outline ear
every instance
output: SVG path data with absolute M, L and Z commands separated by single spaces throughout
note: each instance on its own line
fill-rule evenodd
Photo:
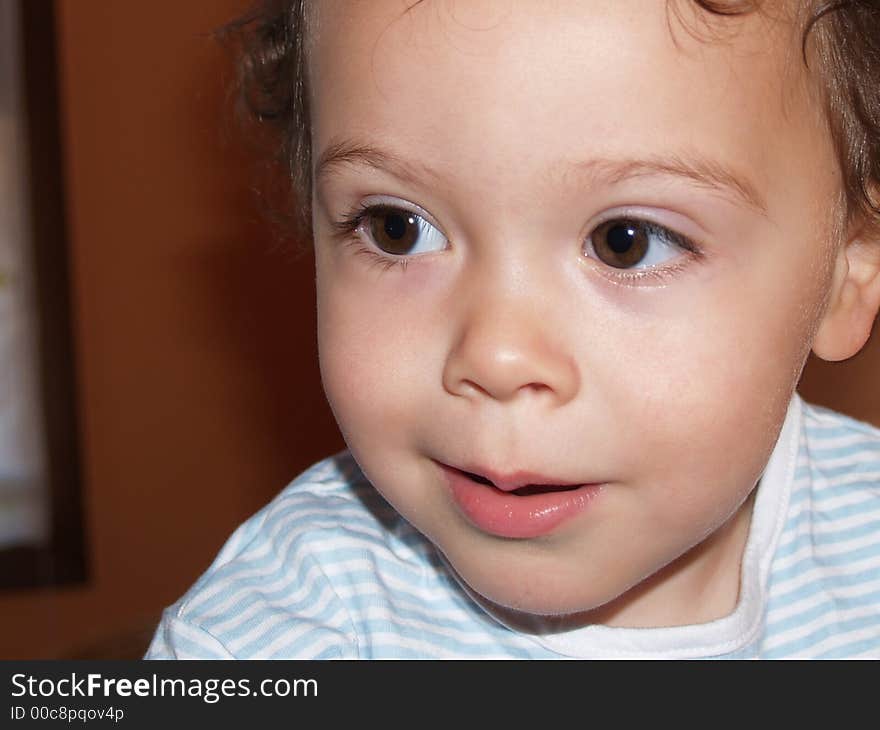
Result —
M 835 256 L 830 297 L 813 342 L 813 351 L 820 358 L 830 361 L 844 360 L 858 353 L 868 340 L 880 305 L 880 234 L 868 237 L 864 230 L 840 247 Z

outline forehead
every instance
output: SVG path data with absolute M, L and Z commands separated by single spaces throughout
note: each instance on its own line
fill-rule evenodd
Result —
M 794 21 L 759 13 L 706 23 L 706 15 L 688 0 L 671 5 L 663 0 L 565 0 L 536 4 L 507 0 L 383 0 L 359 1 L 332 0 L 316 4 L 309 54 L 314 157 L 331 144 L 353 139 L 370 142 L 407 159 L 430 161 L 440 181 L 454 181 L 470 195 L 494 192 L 492 199 L 503 206 L 528 197 L 533 181 L 555 181 L 595 160 L 643 160 L 657 157 L 695 160 L 732 175 L 747 188 L 762 190 L 795 159 L 816 159 L 816 140 L 826 137 L 813 90 L 800 63 L 800 34 Z

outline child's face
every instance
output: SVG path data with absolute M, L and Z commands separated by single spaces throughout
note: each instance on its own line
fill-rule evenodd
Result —
M 820 108 L 802 74 L 798 29 L 758 14 L 720 24 L 723 38 L 690 35 L 662 1 L 576 0 L 537 4 L 498 0 L 425 0 L 407 13 L 403 0 L 319 3 L 311 59 L 313 153 L 316 161 L 338 142 L 383 150 L 398 163 L 353 153 L 317 172 L 314 205 L 320 358 L 326 392 L 347 443 L 367 476 L 398 511 L 437 545 L 471 588 L 496 602 L 534 613 L 566 613 L 604 607 L 594 615 L 612 624 L 653 625 L 714 618 L 733 609 L 753 489 L 769 457 L 825 304 L 830 268 L 829 214 L 840 188 L 837 167 Z M 539 494 L 506 493 L 462 476 L 451 481 L 444 465 L 515 481 L 589 485 Z M 348 238 L 332 225 L 366 204 L 387 206 Z M 410 253 L 407 266 L 389 266 L 396 252 Z M 680 2 L 683 17 L 694 19 L 693 5 Z

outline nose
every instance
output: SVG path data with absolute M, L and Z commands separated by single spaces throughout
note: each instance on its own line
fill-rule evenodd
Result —
M 455 340 L 446 359 L 443 374 L 443 386 L 448 393 L 474 400 L 487 399 L 503 402 L 532 395 L 547 399 L 557 408 L 573 399 L 578 391 L 580 378 L 576 362 L 560 340 L 560 334 L 546 317 L 542 317 L 524 296 L 496 296 L 489 298 L 484 289 L 481 297 L 466 309 Z

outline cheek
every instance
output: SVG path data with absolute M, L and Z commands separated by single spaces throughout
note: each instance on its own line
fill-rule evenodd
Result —
M 639 330 L 626 347 L 633 352 L 638 339 L 652 344 L 644 349 L 638 380 L 630 379 L 629 390 L 641 383 L 641 399 L 620 399 L 633 409 L 628 418 L 653 425 L 642 430 L 642 449 L 635 449 L 643 466 L 650 464 L 671 486 L 683 472 L 717 482 L 719 474 L 737 474 L 744 485 L 758 475 L 773 446 L 804 363 L 815 324 L 822 282 L 803 274 L 806 268 L 785 258 L 771 257 L 750 266 L 730 265 L 713 273 L 712 280 L 664 298 L 664 321 L 655 320 Z
M 425 384 L 433 373 L 435 382 L 440 378 L 434 372 L 424 342 L 424 329 L 414 326 L 419 317 L 401 307 L 399 292 L 395 298 L 393 287 L 375 287 L 366 292 L 363 285 L 354 286 L 343 277 L 328 281 L 322 279 L 319 268 L 318 287 L 318 340 L 321 374 L 326 395 L 343 435 L 354 450 L 361 441 L 377 445 L 393 443 L 411 430 L 412 414 L 421 412 L 423 396 L 431 391 Z M 395 275 L 389 272 L 376 277 Z

